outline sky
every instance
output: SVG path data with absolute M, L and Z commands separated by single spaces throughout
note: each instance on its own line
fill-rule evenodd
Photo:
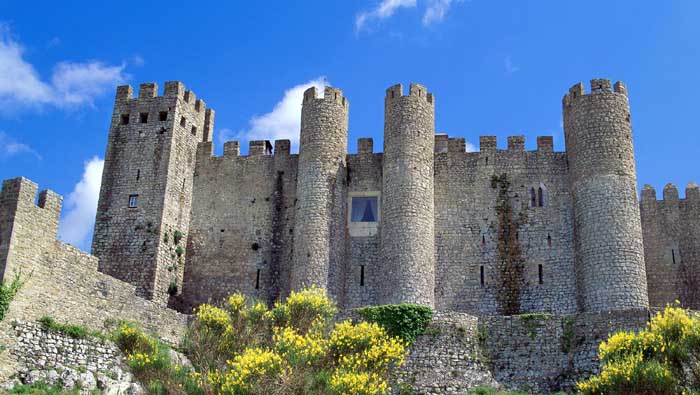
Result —
M 308 86 L 332 85 L 342 89 L 350 104 L 349 150 L 355 153 L 357 137 L 374 137 L 376 151 L 382 150 L 384 89 L 394 84 L 416 82 L 427 86 L 436 98 L 436 131 L 467 139 L 470 149 L 478 149 L 479 135 L 497 135 L 500 148 L 505 148 L 507 135 L 526 135 L 526 149 L 535 149 L 537 135 L 554 135 L 556 150 L 564 150 L 560 99 L 574 83 L 600 77 L 627 83 L 630 98 L 639 187 L 650 183 L 660 196 L 665 183 L 675 182 L 683 197 L 686 184 L 700 178 L 700 134 L 695 116 L 700 102 L 700 1 L 690 0 L 666 2 L 631 0 L 550 1 L 444 0 L 307 0 L 300 2 L 127 1 L 105 2 L 34 0 L 29 8 L 26 1 L 4 0 L 0 6 L 0 179 L 24 176 L 65 196 L 59 238 L 89 251 L 107 137 L 116 85 L 150 82 L 181 81 L 216 112 L 214 141 L 220 153 L 223 141 L 239 139 L 244 154 L 249 139 L 290 138 L 297 149 L 301 95 Z

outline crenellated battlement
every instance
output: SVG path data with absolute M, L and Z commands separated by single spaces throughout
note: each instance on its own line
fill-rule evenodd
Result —
M 655 204 L 655 203 L 664 204 L 670 207 L 679 207 L 679 203 L 684 201 L 700 203 L 700 188 L 695 182 L 691 182 L 686 186 L 685 193 L 685 198 L 679 198 L 679 191 L 675 184 L 671 183 L 666 184 L 663 190 L 661 200 L 657 200 L 657 196 L 655 188 L 649 184 L 645 184 L 641 192 L 641 201 L 642 205 Z
M 434 106 L 434 97 L 432 93 L 428 93 L 427 88 L 422 85 L 414 83 L 410 83 L 409 88 L 409 94 L 405 96 L 403 92 L 403 88 L 402 84 L 397 84 L 390 87 L 386 90 L 385 101 L 390 102 L 396 99 L 399 99 L 404 97 L 415 97 L 423 99 L 427 102 Z
M 579 82 L 571 87 L 568 92 L 563 98 L 563 104 L 565 107 L 571 105 L 578 97 L 600 94 L 608 94 L 610 93 L 619 94 L 627 97 L 627 89 L 625 84 L 619 81 L 612 85 L 610 80 L 606 79 L 592 79 L 590 82 L 590 93 L 587 93 L 583 83 Z
M 169 81 L 165 83 L 162 96 L 158 96 L 159 90 L 158 84 L 154 82 L 142 83 L 139 86 L 137 97 L 134 98 L 134 89 L 129 85 L 118 86 L 115 99 L 116 103 L 123 103 L 136 100 L 141 101 L 151 101 L 155 99 L 166 98 L 177 98 L 181 100 L 185 103 L 189 103 L 194 111 L 199 113 L 206 111 L 206 103 L 201 99 L 197 99 L 195 93 L 190 90 L 186 90 L 184 83 L 177 81 Z M 212 123 L 213 121 L 213 110 L 209 115 Z
M 317 88 L 314 85 L 305 91 L 303 95 L 303 104 L 311 103 L 309 102 L 313 101 L 317 101 L 338 104 L 342 106 L 346 109 L 349 107 L 349 103 L 343 95 L 342 90 L 329 86 L 324 86 L 323 96 L 319 97 Z
M 60 215 L 62 206 L 62 196 L 51 190 L 46 190 L 38 191 L 38 185 L 32 181 L 23 177 L 19 177 L 12 179 L 4 180 L 2 186 L 0 193 L 0 205 L 14 204 L 18 207 L 23 207 L 27 208 L 32 207 L 42 210 L 47 219 L 55 220 L 57 224 Z
M 497 145 L 498 141 L 496 136 L 480 136 L 479 140 L 480 144 L 480 151 L 484 152 L 503 151 L 498 149 Z M 507 136 L 507 150 L 516 152 L 519 151 L 525 151 L 525 136 L 521 135 L 517 136 Z M 553 152 L 553 148 L 554 144 L 553 140 L 553 136 L 537 136 L 537 148 L 532 152 Z

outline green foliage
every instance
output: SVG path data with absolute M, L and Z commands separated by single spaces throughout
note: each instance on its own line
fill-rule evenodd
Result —
M 175 245 L 179 244 L 179 243 L 184 236 L 184 234 L 180 231 L 179 230 L 175 230 L 173 233 L 173 240 Z
M 518 316 L 522 321 L 524 325 L 528 330 L 529 337 L 534 340 L 537 334 L 537 328 L 541 327 L 544 322 L 552 318 L 551 314 L 543 313 L 526 313 Z
M 562 343 L 561 341 L 562 352 L 567 353 L 571 352 L 573 350 L 575 333 L 574 328 L 574 319 L 571 317 L 566 317 L 563 323 Z
M 178 290 L 178 286 L 176 281 L 174 280 L 172 280 L 169 285 L 167 291 L 169 295 L 173 296 L 177 294 Z
M 8 392 L 11 394 L 34 395 L 79 395 L 80 391 L 76 389 L 69 391 L 63 390 L 63 383 L 60 382 L 53 385 L 49 385 L 44 382 L 38 382 L 31 385 L 18 385 Z M 99 395 L 100 391 L 96 389 L 88 393 L 91 395 Z
M 178 246 L 175 250 L 176 255 L 179 257 L 183 255 L 185 251 L 183 247 L 182 246 Z
M 647 325 L 645 329 L 637 333 L 622 331 L 616 333 L 599 346 L 599 358 L 602 362 L 603 366 L 600 374 L 578 384 L 580 392 L 585 395 L 660 394 L 698 393 L 700 389 L 700 367 L 697 363 L 700 359 L 700 319 L 696 313 L 673 306 L 667 306 L 663 313 L 657 313 Z
M 392 336 L 398 337 L 410 343 L 418 336 L 424 333 L 431 321 L 433 316 L 433 311 L 428 307 L 419 305 L 407 304 L 398 304 L 394 305 L 388 305 L 368 307 L 358 309 L 358 312 L 365 321 L 376 323 L 386 329 L 388 333 Z
M 487 387 L 478 387 L 471 390 L 466 394 L 471 395 L 528 395 L 528 392 L 520 391 L 500 391 L 493 388 Z
M 6 314 L 9 309 L 9 306 L 14 297 L 21 288 L 25 283 L 28 279 L 22 279 L 21 272 L 16 272 L 11 282 L 8 284 L 3 281 L 0 285 L 0 322 L 3 320 Z
M 90 331 L 83 325 L 63 324 L 56 322 L 51 316 L 43 316 L 38 321 L 42 324 L 44 328 L 50 331 L 62 333 L 76 339 L 81 339 L 89 336 L 104 339 L 105 337 L 100 331 Z
M 162 346 L 134 326 L 123 326 L 115 340 L 126 355 L 128 363 L 139 362 L 135 373 L 152 394 L 234 395 L 293 394 L 338 395 L 387 395 L 389 372 L 402 364 L 407 352 L 405 341 L 388 335 L 387 331 L 376 323 L 364 322 L 355 324 L 350 321 L 336 322 L 337 308 L 321 288 L 311 288 L 297 292 L 292 292 L 286 300 L 277 302 L 271 309 L 263 302 L 246 299 L 242 294 L 232 294 L 222 306 L 206 304 L 200 306 L 180 348 L 194 364 L 194 371 L 182 371 L 168 366 L 169 362 L 156 365 L 152 361 L 157 360 Z

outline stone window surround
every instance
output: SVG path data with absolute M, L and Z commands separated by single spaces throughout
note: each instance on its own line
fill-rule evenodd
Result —
M 347 225 L 348 231 L 351 237 L 367 237 L 376 236 L 378 232 L 379 223 L 381 220 L 381 193 L 378 191 L 358 191 L 356 192 L 348 192 L 347 209 Z M 352 201 L 353 197 L 377 197 L 377 222 L 351 222 L 352 206 Z

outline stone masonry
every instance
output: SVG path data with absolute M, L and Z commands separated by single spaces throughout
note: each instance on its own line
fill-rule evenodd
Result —
M 135 99 L 129 86 L 117 88 L 92 251 L 99 259 L 99 270 L 135 285 L 140 296 L 187 311 L 206 300 L 219 300 L 235 290 L 269 302 L 311 283 L 326 288 L 341 308 L 400 302 L 425 304 L 441 310 L 480 314 L 543 312 L 561 314 L 645 308 L 651 303 L 659 306 L 677 299 L 690 306 L 700 299 L 693 291 L 697 269 L 700 232 L 693 221 L 700 209 L 693 199 L 697 187 L 691 187 L 687 199 L 673 204 L 673 193 L 659 205 L 646 189 L 640 215 L 627 89 L 623 84 L 595 78 L 588 93 L 582 84 L 575 84 L 562 99 L 567 152 L 554 152 L 552 137 L 538 137 L 535 151 L 526 151 L 523 136 L 509 136 L 506 149 L 500 149 L 494 136 L 481 136 L 479 152 L 465 152 L 465 140 L 434 133 L 435 97 L 423 86 L 412 83 L 406 95 L 400 84 L 388 88 L 385 95 L 384 153 L 374 153 L 372 139 L 360 139 L 357 154 L 347 154 L 349 102 L 340 90 L 328 86 L 322 94 L 312 88 L 303 93 L 300 154 L 291 154 L 289 140 L 250 142 L 249 156 L 240 156 L 239 142 L 225 142 L 223 157 L 213 156 L 213 112 L 178 82 L 167 82 L 161 97 L 155 84 L 142 84 Z M 689 219 L 687 225 L 672 225 L 690 232 L 666 232 L 663 223 L 680 224 Z
M 700 309 L 700 187 L 689 183 L 683 199 L 671 183 L 664 188 L 662 201 L 648 185 L 638 200 L 629 102 L 625 85 L 595 78 L 588 93 L 582 84 L 575 84 L 562 99 L 567 152 L 554 152 L 552 136 L 538 136 L 536 150 L 526 150 L 524 136 L 509 136 L 506 149 L 500 148 L 494 136 L 480 136 L 479 152 L 467 152 L 465 139 L 435 133 L 435 98 L 423 85 L 411 84 L 406 95 L 399 84 L 387 89 L 385 99 L 384 153 L 374 153 L 372 138 L 360 138 L 357 153 L 347 154 L 349 102 L 338 88 L 308 89 L 301 104 L 301 153 L 291 154 L 289 140 L 251 141 L 247 156 L 241 156 L 239 141 L 225 142 L 222 156 L 215 156 L 212 139 L 214 112 L 179 82 L 167 82 L 161 96 L 155 83 L 142 84 L 136 98 L 130 86 L 118 87 L 110 129 L 91 255 L 56 240 L 62 197 L 23 178 L 4 180 L 0 197 L 0 280 L 9 281 L 19 272 L 28 277 L 0 328 L 6 334 L 9 320 L 32 321 L 44 315 L 98 329 L 109 319 L 135 320 L 172 343 L 181 338 L 193 308 L 207 301 L 216 302 L 235 291 L 269 303 L 310 284 L 324 287 L 344 312 L 361 306 L 406 302 L 427 305 L 439 311 L 430 333 L 416 341 L 403 374 L 423 393 L 453 394 L 480 383 L 547 391 L 570 387 L 575 380 L 596 371 L 595 346 L 613 330 L 642 328 L 649 316 L 649 309 L 679 300 L 683 305 Z M 16 365 L 9 353 L 0 353 L 0 379 Z

